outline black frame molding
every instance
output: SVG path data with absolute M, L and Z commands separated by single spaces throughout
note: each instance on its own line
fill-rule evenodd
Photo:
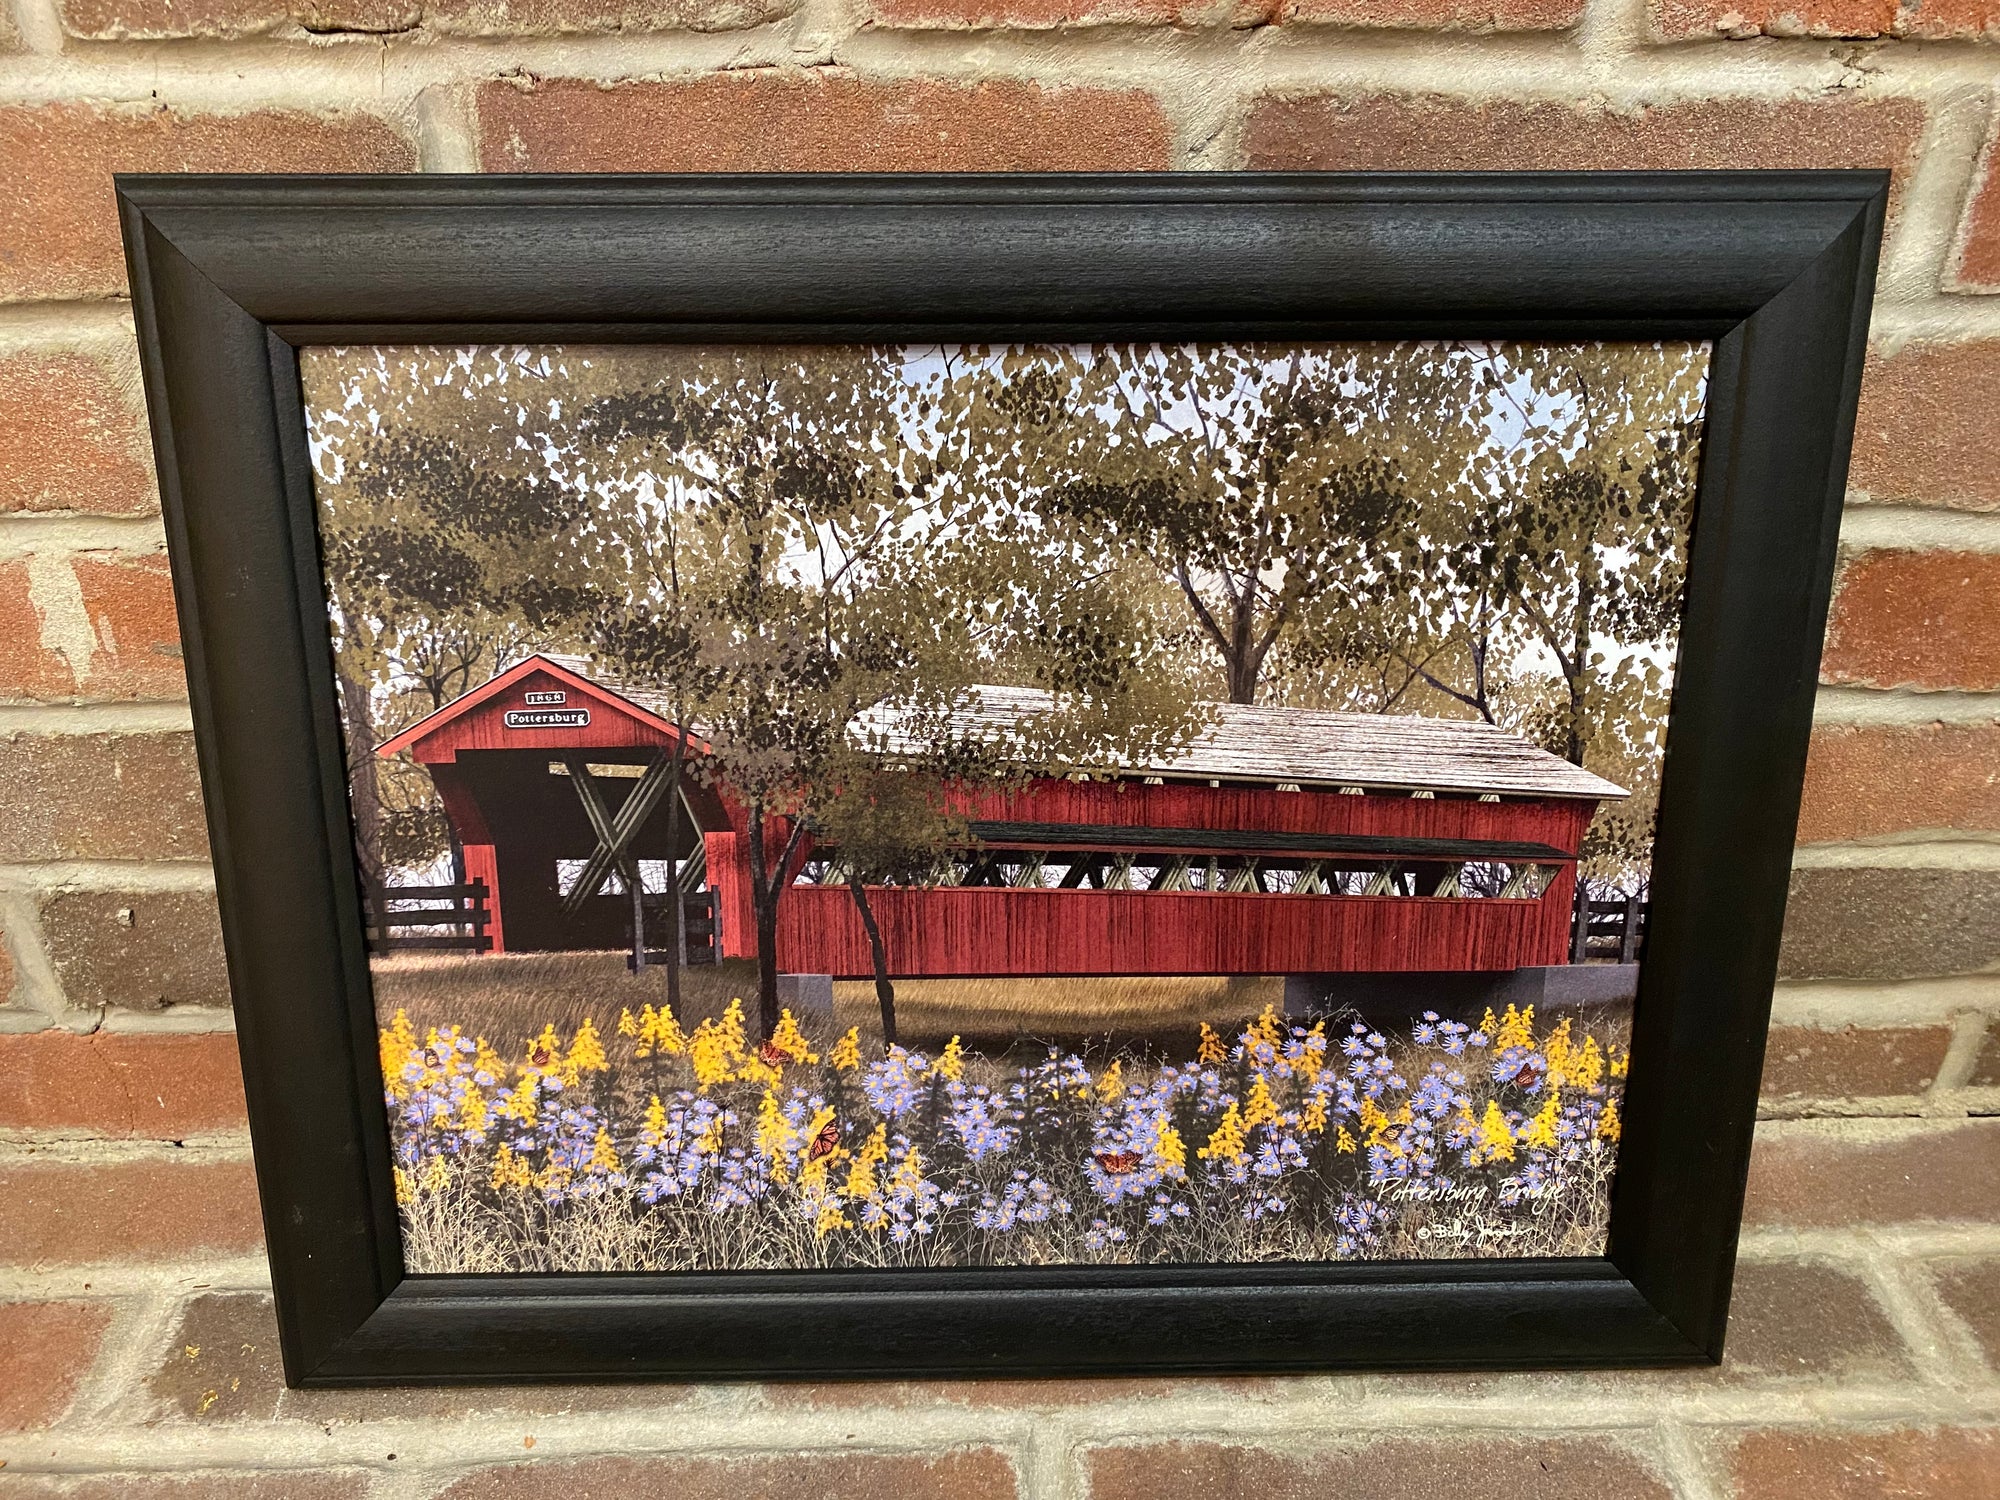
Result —
M 1042 1375 L 1114 1372 L 1692 1364 L 1720 1355 L 1888 174 L 1812 173 L 1032 176 L 396 177 L 120 176 L 118 191 L 180 617 L 287 1379 L 305 1385 L 550 1379 Z M 1212 338 L 1323 339 L 1415 336 L 1714 339 L 1705 450 L 1610 1243 L 1603 1258 L 1291 1266 L 608 1276 L 405 1276 L 402 1266 L 323 602 L 296 349 L 305 344 L 387 342 Z

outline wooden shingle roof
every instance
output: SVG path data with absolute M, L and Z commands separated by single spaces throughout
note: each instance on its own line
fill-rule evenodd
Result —
M 1477 721 L 1216 703 L 1202 706 L 1209 720 L 1184 750 L 1145 763 L 1078 768 L 1107 773 L 1258 783 L 1288 783 L 1317 788 L 1357 787 L 1384 791 L 1425 791 L 1610 800 L 1628 796 L 1626 789 L 1547 752 L 1515 733 Z M 1054 700 L 1045 690 L 982 685 L 973 689 L 955 714 L 956 728 L 970 737 L 1010 738 L 1027 720 L 1050 712 Z M 672 718 L 667 694 L 616 676 L 585 658 L 545 653 L 550 659 L 662 717 Z M 897 739 L 894 711 L 870 716 L 869 728 L 893 751 Z

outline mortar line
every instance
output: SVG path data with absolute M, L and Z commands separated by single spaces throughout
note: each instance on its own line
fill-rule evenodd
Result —
M 59 1432 L 78 1426 L 95 1426 L 100 1418 L 114 1414 L 129 1414 L 140 1402 L 147 1364 L 165 1348 L 185 1302 L 181 1294 L 162 1291 L 146 1296 L 122 1298 L 87 1379 L 81 1384 L 67 1417 L 58 1425 Z
M 0 704 L 0 736 L 25 735 L 38 737 L 185 734 L 192 730 L 191 710 L 186 702 L 146 702 Z
M 212 866 L 206 858 L 182 860 L 69 860 L 0 864 L 0 893 L 51 893 L 61 890 L 83 890 L 110 893 L 172 893 L 213 892 L 214 886 Z
M 1880 689 L 1822 683 L 1817 691 L 1814 709 L 1814 727 L 1922 727 L 1937 723 L 1956 725 L 1981 725 L 2000 721 L 2000 691 Z
M 1978 1011 L 1966 1009 L 1953 1018 L 1953 1032 L 1930 1092 L 1936 1096 L 1963 1089 L 1969 1085 L 1989 1026 L 1988 1016 Z
M 96 552 L 157 553 L 165 550 L 164 524 L 158 513 L 129 517 L 18 513 L 0 516 L 0 560 L 16 559 L 35 554 Z
M 1989 512 L 1873 502 L 1851 494 L 1841 520 L 1840 543 L 1849 550 L 1882 549 L 1926 551 L 1941 550 L 1989 553 L 2000 552 L 2000 511 Z
M 1660 1423 L 1656 1437 L 1663 1465 L 1675 1489 L 1677 1500 L 1729 1500 L 1733 1488 L 1724 1477 L 1717 1474 L 1708 1450 L 1683 1423 L 1670 1419 Z

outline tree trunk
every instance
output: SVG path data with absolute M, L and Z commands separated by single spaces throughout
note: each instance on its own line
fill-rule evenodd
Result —
M 758 1021 L 759 1041 L 768 1040 L 776 1030 L 779 1020 L 776 953 L 778 887 L 772 883 L 764 840 L 765 824 L 762 808 L 752 808 L 748 820 L 749 849 L 752 880 L 752 898 L 757 936 L 759 986 Z
M 630 871 L 627 881 L 632 910 L 633 932 L 633 964 L 635 973 L 647 966 L 647 953 L 645 943 L 643 877 L 639 860 L 635 853 L 630 862 Z
M 381 837 L 382 810 L 378 780 L 377 743 L 370 692 L 345 671 L 337 671 L 338 687 L 348 734 L 351 804 L 357 854 L 365 882 L 378 882 L 382 876 Z
M 888 964 L 884 940 L 859 876 L 851 876 L 848 885 L 869 940 L 876 993 L 881 1015 L 885 1045 L 894 1046 L 897 1042 L 894 988 L 888 973 Z
M 681 972 L 686 957 L 684 900 L 679 871 L 678 848 L 682 802 L 681 785 L 685 756 L 686 722 L 677 720 L 675 745 L 671 761 L 666 818 L 666 841 L 668 850 L 670 927 L 668 960 L 666 966 L 666 1002 L 670 1013 L 678 1020 L 681 1016 Z

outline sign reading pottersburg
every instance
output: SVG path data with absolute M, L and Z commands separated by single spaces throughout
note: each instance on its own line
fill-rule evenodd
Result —
M 590 716 L 588 709 L 563 709 L 559 710 L 516 710 L 505 712 L 504 725 L 509 729 L 554 728 L 576 728 L 589 726 Z

